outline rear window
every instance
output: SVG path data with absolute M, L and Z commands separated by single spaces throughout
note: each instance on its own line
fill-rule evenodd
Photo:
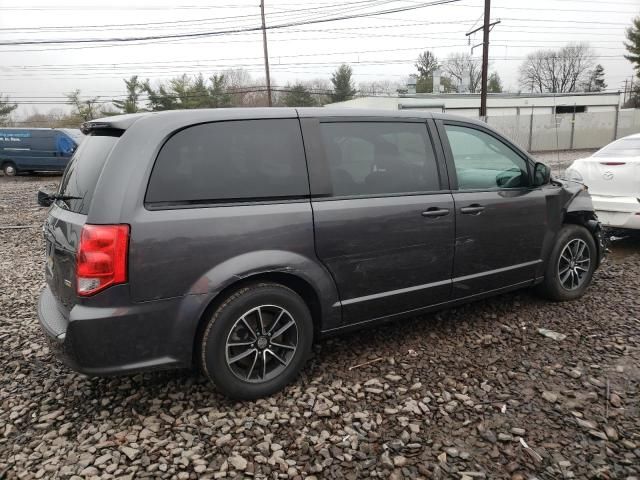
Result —
M 628 139 L 622 139 L 612 143 L 597 152 L 592 156 L 596 157 L 631 157 L 640 156 L 640 138 L 630 138 Z
M 109 154 L 123 132 L 119 131 L 95 132 L 85 137 L 69 162 L 62 179 L 59 190 L 60 194 L 77 198 L 62 201 L 58 199 L 57 204 L 61 207 L 77 213 L 87 214 L 99 176 Z
M 218 122 L 193 126 L 180 131 L 171 137 L 161 149 L 152 172 L 146 197 L 147 203 L 208 203 L 218 201 L 236 201 L 282 199 L 309 196 L 309 190 L 305 159 L 299 123 L 296 119 L 266 119 Z

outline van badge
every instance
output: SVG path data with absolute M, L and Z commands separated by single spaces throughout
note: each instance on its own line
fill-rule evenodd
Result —
M 612 171 L 607 171 L 603 173 L 603 178 L 606 180 L 612 180 L 614 176 L 614 175 Z

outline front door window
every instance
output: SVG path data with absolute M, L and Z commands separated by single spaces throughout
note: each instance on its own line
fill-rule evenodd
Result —
M 445 125 L 445 128 L 454 160 L 459 190 L 481 189 L 481 190 L 525 187 L 529 185 L 527 163 L 524 159 L 503 143 L 494 137 L 477 129 L 455 125 Z

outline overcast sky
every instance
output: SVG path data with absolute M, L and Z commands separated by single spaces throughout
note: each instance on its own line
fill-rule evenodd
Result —
M 27 115 L 35 108 L 42 112 L 63 107 L 63 93 L 80 88 L 84 97 L 99 96 L 105 100 L 125 94 L 123 78 L 136 74 L 143 78 L 161 80 L 184 73 L 202 73 L 207 76 L 227 68 L 244 68 L 257 78 L 264 77 L 261 32 L 244 32 L 213 37 L 161 40 L 130 43 L 0 46 L 0 93 L 8 94 L 20 105 L 19 116 Z M 431 49 L 441 60 L 453 52 L 471 52 L 465 32 L 481 25 L 484 0 L 464 0 L 455 3 L 378 16 L 268 30 L 273 85 L 282 85 L 300 79 L 327 78 L 340 62 L 352 65 L 355 83 L 379 80 L 405 81 L 408 75 L 415 72 L 414 60 L 421 51 Z M 112 0 L 108 2 L 83 0 L 0 0 L 0 42 L 123 37 L 207 32 L 260 26 L 259 0 Z M 571 41 L 588 41 L 598 56 L 595 60 L 604 66 L 608 91 L 622 89 L 626 80 L 632 77 L 632 66 L 624 57 L 624 32 L 633 16 L 640 14 L 640 0 L 617 0 L 613 2 L 590 0 L 492 0 L 492 20 L 502 20 L 491 33 L 491 70 L 496 70 L 509 90 L 518 91 L 518 67 L 527 53 L 539 49 L 558 48 Z M 267 25 L 371 12 L 426 3 L 420 0 L 322 0 L 306 3 L 302 0 L 266 0 Z M 471 37 L 471 46 L 480 43 L 483 39 L 480 31 Z M 481 48 L 475 48 L 473 55 L 481 57 Z

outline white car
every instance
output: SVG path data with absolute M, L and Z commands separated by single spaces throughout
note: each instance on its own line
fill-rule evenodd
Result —
M 640 229 L 640 134 L 635 134 L 620 139 L 613 142 L 594 153 L 591 157 L 575 160 L 565 172 L 565 178 L 585 184 L 588 188 L 598 217 L 602 224 L 611 227 L 630 229 Z

